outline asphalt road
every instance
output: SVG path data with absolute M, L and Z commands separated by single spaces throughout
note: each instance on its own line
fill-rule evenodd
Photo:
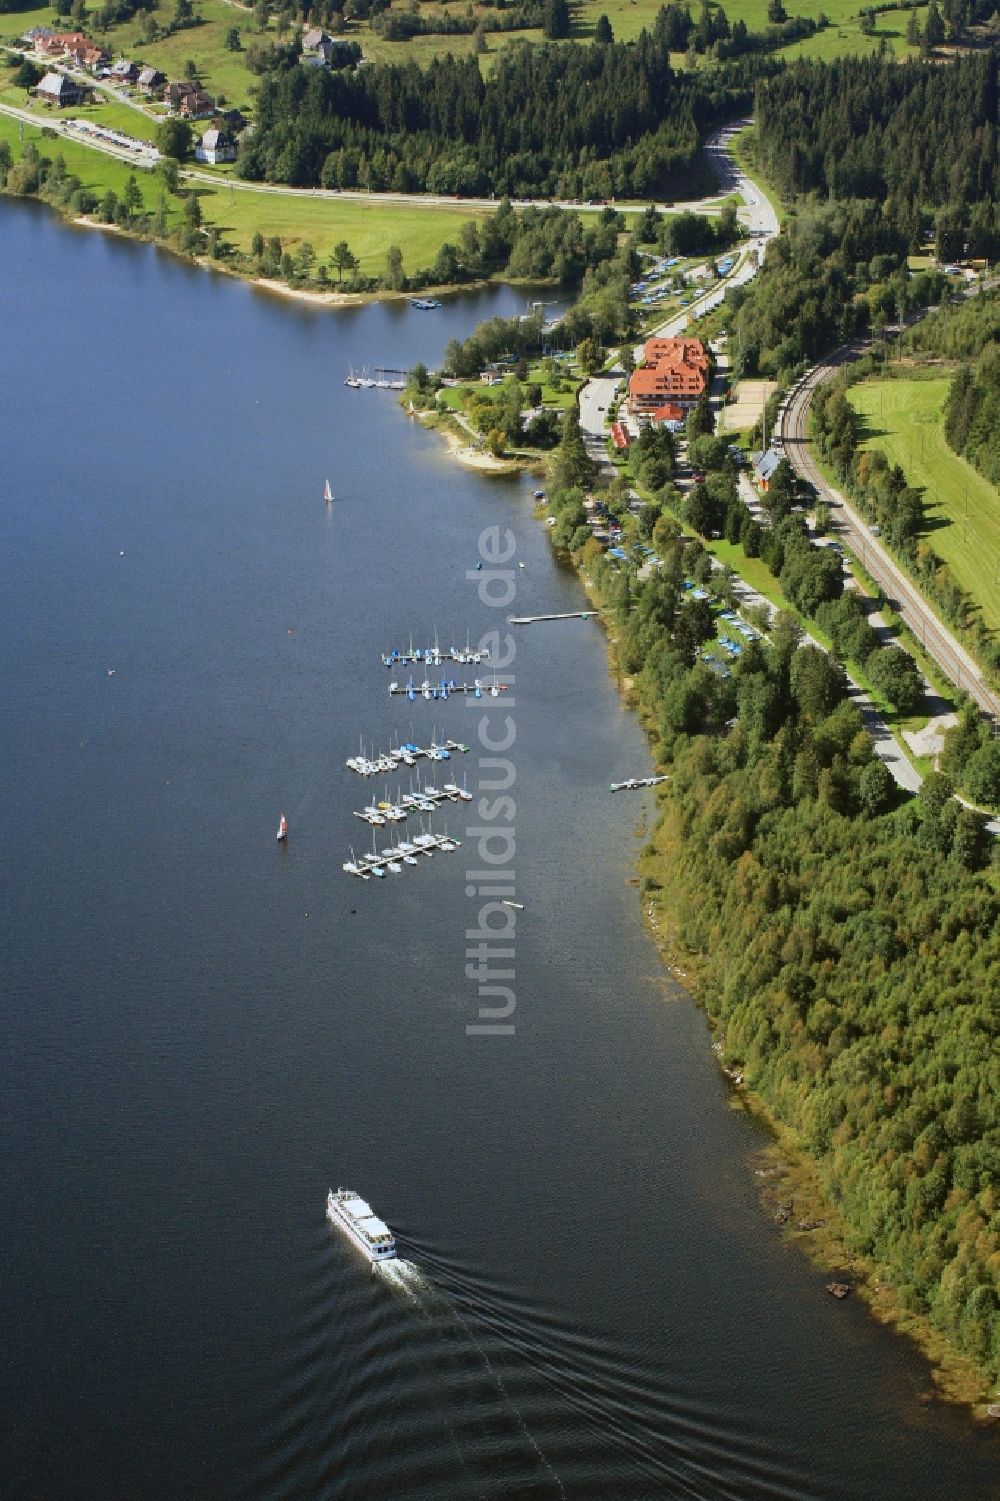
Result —
M 780 416 L 779 432 L 786 456 L 798 474 L 814 486 L 819 498 L 831 507 L 831 529 L 841 535 L 928 653 L 951 682 L 974 699 L 981 709 L 996 720 L 1000 714 L 1000 699 L 987 684 L 977 664 L 947 628 L 841 492 L 830 485 L 820 471 L 807 443 L 808 412 L 816 387 L 834 378 L 839 368 L 863 352 L 864 344 L 852 344 L 844 347 L 811 370 L 793 390 Z
M 721 304 L 730 288 L 744 284 L 755 276 L 763 259 L 768 240 L 780 232 L 778 218 L 768 199 L 746 176 L 730 154 L 730 147 L 736 134 L 753 122 L 748 118 L 729 123 L 706 141 L 704 149 L 710 165 L 719 182 L 721 196 L 739 195 L 744 200 L 737 216 L 748 232 L 750 240 L 741 247 L 737 263 L 730 275 L 715 285 L 691 304 L 652 331 L 652 337 L 675 337 L 680 335 L 690 322 Z M 680 206 L 698 211 L 703 207 L 698 204 Z M 634 353 L 638 361 L 642 355 L 642 345 Z

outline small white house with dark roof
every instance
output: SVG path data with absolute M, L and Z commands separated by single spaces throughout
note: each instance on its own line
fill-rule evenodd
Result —
M 753 455 L 752 462 L 753 469 L 756 480 L 761 489 L 766 491 L 777 468 L 782 461 L 782 455 L 776 452 L 772 447 L 765 452 Z
M 235 161 L 237 153 L 236 141 L 228 132 L 215 128 L 211 128 L 205 132 L 195 147 L 195 159 L 203 163 L 216 164 Z
M 146 66 L 140 72 L 138 78 L 138 85 L 141 90 L 149 94 L 159 91 L 165 85 L 165 75 L 152 66 Z
M 111 79 L 117 83 L 132 85 L 138 81 L 140 70 L 133 61 L 123 58 L 112 64 L 109 71 Z

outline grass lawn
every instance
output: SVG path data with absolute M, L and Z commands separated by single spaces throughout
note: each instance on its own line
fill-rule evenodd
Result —
M 25 31 L 36 26 L 49 26 L 56 30 L 68 29 L 73 23 L 59 21 L 51 4 L 34 3 L 30 0 L 14 0 L 0 15 L 0 41 L 14 42 Z
M 858 5 L 846 5 L 837 8 L 839 15 L 831 8 L 827 12 L 834 24 L 801 41 L 782 50 L 781 55 L 788 60 L 803 58 L 827 61 L 839 56 L 856 56 L 876 53 L 883 41 L 887 42 L 893 54 L 899 57 L 917 57 L 920 49 L 906 44 L 906 29 L 909 13 L 903 10 L 877 14 L 875 32 L 867 36 L 860 30 Z M 921 31 L 926 21 L 926 6 L 915 7 Z
M 284 248 L 293 250 L 301 240 L 308 240 L 323 260 L 338 242 L 345 239 L 366 275 L 383 273 L 387 248 L 392 243 L 401 248 L 405 270 L 409 273 L 431 266 L 442 244 L 456 241 L 462 222 L 488 217 L 488 212 L 460 205 L 439 207 L 420 203 L 368 203 L 352 199 L 297 197 L 253 192 L 221 184 L 217 187 L 198 187 L 204 220 L 218 226 L 226 240 L 248 250 L 255 230 L 266 237 L 278 235 Z
M 284 248 L 294 250 L 299 241 L 309 240 L 321 260 L 327 258 L 338 240 L 346 240 L 367 275 L 384 271 L 387 246 L 397 244 L 402 250 L 405 268 L 411 272 L 431 265 L 445 240 L 456 241 L 461 224 L 470 218 L 482 218 L 487 213 L 456 205 L 439 207 L 423 204 L 374 204 L 334 198 L 294 197 L 241 190 L 222 183 L 217 187 L 199 184 L 197 191 L 205 224 L 219 228 L 226 241 L 248 251 L 255 230 L 267 237 L 278 235 Z M 116 159 L 65 138 L 42 138 L 41 129 L 25 125 L 24 140 L 34 140 L 43 154 L 51 159 L 61 152 L 69 172 L 79 176 L 84 186 L 101 195 L 110 187 L 120 196 L 133 169 Z M 136 171 L 147 209 L 154 209 L 163 185 L 157 175 Z M 9 141 L 15 160 L 20 154 L 19 122 L 0 114 L 0 138 Z M 178 199 L 168 198 L 171 219 L 179 220 L 182 208 Z
M 878 15 L 876 34 L 867 37 L 860 32 L 858 0 L 831 0 L 822 7 L 832 24 L 809 39 L 784 49 L 786 57 L 811 56 L 826 58 L 844 54 L 875 52 L 885 37 L 895 53 L 913 52 L 905 45 L 905 12 Z M 651 30 L 664 0 L 577 0 L 571 4 L 573 41 L 592 42 L 599 16 L 607 14 L 616 41 L 632 41 L 643 29 Z M 448 52 L 460 57 L 471 54 L 474 44 L 472 35 L 422 35 L 403 42 L 386 42 L 363 23 L 349 26 L 347 34 L 358 39 L 368 57 L 381 61 L 413 59 L 421 63 Z M 767 28 L 768 0 L 722 0 L 730 25 L 742 19 L 751 31 L 762 32 Z M 518 32 L 487 33 L 488 52 L 481 57 L 482 70 L 487 73 L 504 49 L 518 41 L 541 42 L 544 34 L 538 28 Z M 420 15 L 448 14 L 449 7 L 429 0 L 420 6 Z M 472 14 L 486 18 L 497 15 L 493 8 L 474 3 Z M 685 68 L 687 59 L 680 53 L 673 59 L 674 67 Z M 394 9 L 407 10 L 409 0 L 393 0 Z M 796 13 L 796 6 L 789 6 L 789 14 Z
M 251 16 L 223 0 L 196 0 L 195 13 L 202 23 L 149 43 L 143 42 L 144 13 L 124 24 L 113 27 L 105 36 L 105 45 L 116 54 L 120 52 L 140 63 L 156 66 L 172 80 L 183 80 L 186 60 L 192 59 L 197 63 L 199 83 L 218 101 L 223 100 L 229 106 L 249 110 L 252 105 L 251 91 L 259 81 L 245 66 L 245 51 L 231 52 L 225 46 L 225 36 L 234 25 L 240 30 L 243 47 L 263 38 L 252 26 Z M 172 7 L 166 5 L 152 13 L 163 26 L 172 16 Z
M 95 94 L 91 103 L 77 106 L 61 112 L 48 105 L 38 103 L 23 90 L 8 83 L 0 83 L 0 101 L 36 115 L 40 124 L 47 124 L 56 119 L 77 118 L 90 120 L 123 132 L 137 139 L 154 141 L 158 122 L 120 102 L 107 99 L 103 94 Z
M 941 415 L 950 382 L 947 376 L 928 380 L 869 381 L 848 388 L 848 398 L 866 422 L 865 448 L 879 448 L 891 462 L 900 464 L 910 484 L 921 490 L 930 524 L 928 541 L 951 569 L 958 583 L 980 605 L 986 625 L 1000 630 L 1000 494 L 973 467 L 947 447 Z
M 22 142 L 18 121 L 0 113 L 0 140 L 8 141 L 15 161 L 20 157 L 22 145 L 30 140 L 36 144 L 41 154 L 51 160 L 61 153 L 68 172 L 79 177 L 83 186 L 102 196 L 110 187 L 120 198 L 130 176 L 134 176 L 142 192 L 145 206 L 150 211 L 154 210 L 163 186 L 159 178 L 132 167 L 127 163 L 62 137 L 42 137 L 40 120 L 38 128 L 25 124 Z M 177 199 L 168 199 L 169 219 L 180 222 L 181 206 Z

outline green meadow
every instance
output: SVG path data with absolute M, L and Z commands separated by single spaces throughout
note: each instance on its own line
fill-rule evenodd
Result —
M 372 203 L 361 200 L 262 193 L 220 182 L 218 186 L 199 183 L 196 190 L 204 224 L 219 229 L 225 242 L 247 252 L 257 230 L 266 238 L 278 235 L 284 249 L 293 252 L 302 241 L 309 241 L 322 261 L 339 241 L 345 240 L 358 258 L 362 274 L 382 274 L 389 244 L 399 245 L 407 273 L 431 266 L 442 244 L 456 241 L 461 224 L 471 218 L 486 218 L 486 211 L 458 205 L 437 206 L 421 203 Z M 62 154 L 69 172 L 78 176 L 83 186 L 102 196 L 110 188 L 120 197 L 132 170 L 128 164 L 67 139 L 44 137 L 40 126 L 25 125 L 22 139 L 18 121 L 0 113 L 0 138 L 8 141 L 16 159 L 25 141 L 32 140 L 49 159 Z M 147 211 L 153 211 L 163 188 L 158 174 L 135 171 Z M 180 223 L 182 208 L 181 200 L 167 196 L 170 221 Z
M 225 185 L 204 188 L 199 184 L 203 218 L 220 229 L 225 240 L 247 251 L 256 230 L 266 237 L 278 235 L 284 248 L 293 251 L 303 239 L 311 243 L 322 261 L 339 241 L 345 240 L 359 260 L 362 274 L 383 274 L 388 245 L 399 245 L 407 274 L 430 267 L 445 241 L 456 242 L 462 222 L 488 217 L 488 212 L 464 206 L 433 206 L 420 201 L 380 203 L 348 198 L 326 198 L 257 193 Z
M 987 626 L 1000 630 L 1000 493 L 948 445 L 944 435 L 942 413 L 951 379 L 945 376 L 925 380 L 872 380 L 850 387 L 847 394 L 856 411 L 863 417 L 867 432 L 863 447 L 880 449 L 892 463 L 899 463 L 909 483 L 921 490 L 930 528 L 927 540 L 952 571 L 958 583 L 980 607 Z

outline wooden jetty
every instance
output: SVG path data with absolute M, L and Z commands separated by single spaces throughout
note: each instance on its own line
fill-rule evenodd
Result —
M 641 778 L 630 778 L 620 782 L 609 784 L 609 791 L 613 793 L 623 790 L 636 790 L 655 786 L 669 780 L 669 775 L 663 774 Z
M 508 623 L 522 625 L 540 622 L 570 619 L 587 619 L 598 614 L 598 610 L 587 610 L 571 612 L 543 614 L 521 617 L 508 617 Z

